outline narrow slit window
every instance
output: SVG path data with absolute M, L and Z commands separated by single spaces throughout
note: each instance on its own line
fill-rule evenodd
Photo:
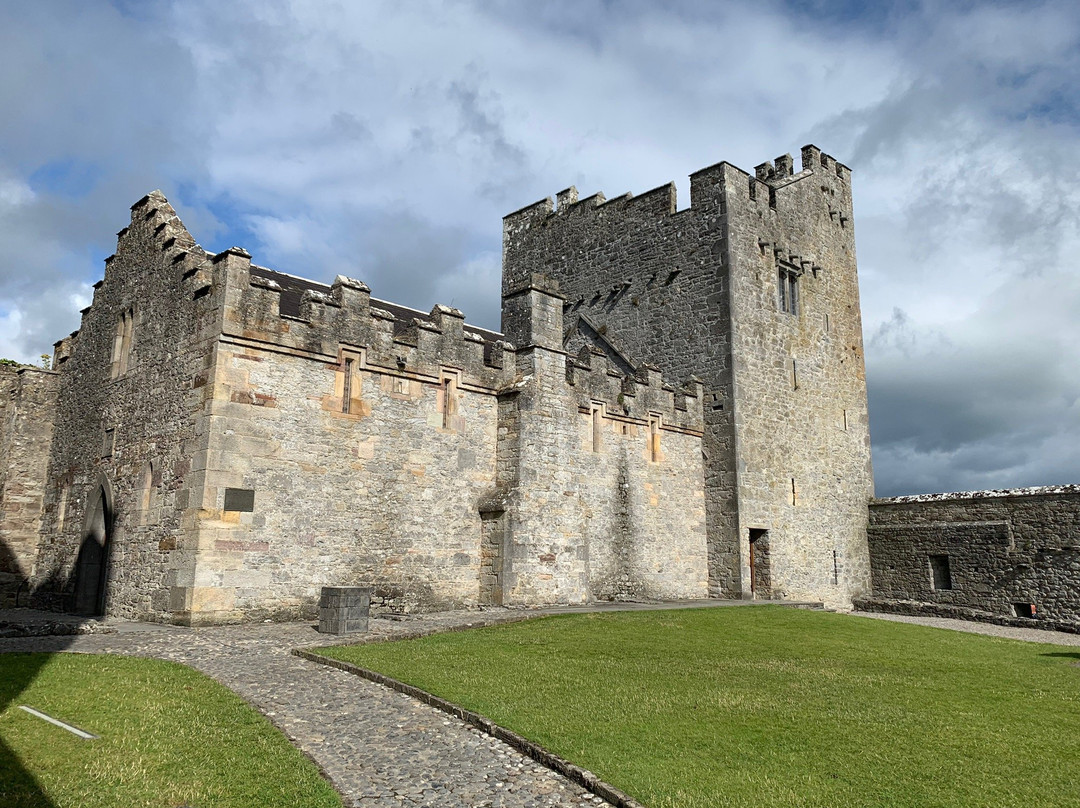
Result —
M 595 454 L 601 451 L 602 425 L 602 412 L 599 406 L 594 405 L 591 410 L 591 430 L 592 450 Z
M 791 488 L 790 497 L 791 505 L 797 505 L 797 498 L 796 483 L 795 478 L 790 478 L 790 482 Z
M 655 463 L 660 462 L 661 456 L 661 433 L 660 429 L 661 425 L 661 419 L 659 415 L 652 415 L 649 419 L 649 438 L 650 460 Z
M 350 357 L 346 357 L 343 362 L 344 370 L 342 412 L 347 414 L 351 411 L 352 383 L 354 359 Z
M 457 380 L 455 376 L 450 375 L 446 375 L 442 377 L 441 388 L 442 422 L 442 428 L 448 430 L 453 428 L 453 420 L 457 410 Z
M 126 373 L 129 367 L 131 349 L 133 340 L 134 318 L 133 309 L 129 308 L 121 314 L 117 324 L 114 339 L 113 352 L 110 372 L 111 378 L 116 378 Z

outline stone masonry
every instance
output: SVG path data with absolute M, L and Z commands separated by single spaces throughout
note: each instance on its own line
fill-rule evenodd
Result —
M 870 608 L 952 616 L 1032 619 L 1063 623 L 1080 623 L 1080 486 L 1069 486 L 900 497 L 876 500 L 871 503 L 869 537 L 874 584 L 873 597 L 859 604 Z
M 872 479 L 849 169 L 809 145 L 802 151 L 802 171 L 795 173 L 790 155 L 757 167 L 754 177 L 725 162 L 691 174 L 691 207 L 677 211 L 674 185 L 606 200 L 601 193 L 581 200 L 573 187 L 504 219 L 504 292 L 530 273 L 542 272 L 557 280 L 567 300 L 566 348 L 603 352 L 615 367 L 626 367 L 633 356 L 655 364 L 665 375 L 701 377 L 705 386 L 705 464 L 710 593 L 715 596 L 813 599 L 841 607 L 870 589 L 865 529 Z
M 563 301 L 554 283 L 537 277 L 535 289 L 508 296 L 507 337 L 465 325 L 462 313 L 440 305 L 427 314 L 372 299 L 365 284 L 341 276 L 328 287 L 256 266 L 240 247 L 212 256 L 196 244 L 163 196 L 158 191 L 137 202 L 78 331 L 56 344 L 53 371 L 24 368 L 10 376 L 5 428 L 4 536 L 12 578 L 33 589 L 34 603 L 68 610 L 192 624 L 315 616 L 321 587 L 372 585 L 374 607 L 402 612 L 495 604 L 529 605 L 637 598 L 701 598 L 706 592 L 702 390 L 695 378 L 674 387 L 653 367 L 641 363 L 629 375 L 612 370 L 601 357 L 572 358 L 562 349 Z M 34 413 L 34 430 L 11 420 Z
M 987 615 L 1030 614 L 1061 622 L 1080 620 L 1077 492 L 1067 489 L 874 500 L 849 169 L 814 146 L 805 146 L 798 173 L 789 154 L 747 172 L 722 162 L 691 174 L 690 206 L 679 211 L 673 185 L 609 200 L 570 189 L 504 217 L 502 334 L 470 326 L 460 311 L 440 305 L 425 313 L 373 298 L 366 284 L 340 275 L 329 286 L 259 266 L 239 247 L 212 254 L 200 248 L 160 191 L 137 201 L 77 331 L 56 343 L 52 369 L 0 367 L 0 592 L 5 599 L 83 613 L 192 624 L 315 617 L 321 588 L 371 586 L 374 613 L 701 597 L 799 599 L 849 609 L 854 601 L 910 609 L 914 603 Z

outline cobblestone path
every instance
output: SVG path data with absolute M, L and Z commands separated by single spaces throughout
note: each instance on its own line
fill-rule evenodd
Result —
M 231 688 L 274 722 L 294 743 L 320 765 L 349 806 L 507 806 L 604 806 L 608 803 L 493 738 L 436 709 L 359 677 L 291 656 L 291 648 L 326 645 L 333 640 L 316 632 L 310 624 L 271 624 L 193 629 L 142 624 L 116 624 L 117 633 L 0 639 L 0 651 L 66 651 L 138 655 L 171 660 L 190 665 Z M 500 622 L 521 617 L 509 609 L 490 612 L 454 612 L 402 620 L 371 620 L 373 636 L 406 635 L 467 625 Z

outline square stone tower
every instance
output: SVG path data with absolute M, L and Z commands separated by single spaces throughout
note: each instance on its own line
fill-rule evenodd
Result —
M 644 362 L 656 364 L 668 378 L 700 377 L 705 383 L 705 463 L 710 595 L 714 596 L 819 600 L 842 608 L 870 590 L 866 536 L 867 506 L 873 490 L 849 169 L 810 144 L 802 149 L 802 170 L 795 174 L 790 154 L 760 165 L 753 176 L 723 161 L 691 175 L 691 207 L 678 211 L 674 184 L 606 201 L 602 193 L 581 200 L 573 187 L 504 218 L 503 293 L 537 272 L 556 279 L 564 297 L 564 351 L 606 354 L 613 367 L 629 372 Z

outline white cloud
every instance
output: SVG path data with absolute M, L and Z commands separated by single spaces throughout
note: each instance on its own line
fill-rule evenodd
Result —
M 827 4 L 586 2 L 536 4 L 432 3 L 179 2 L 140 7 L 134 16 L 109 5 L 59 2 L 0 7 L 0 100 L 6 119 L 0 138 L 0 312 L 0 346 L 29 359 L 78 325 L 77 304 L 55 305 L 97 278 L 130 202 L 162 186 L 197 239 L 216 250 L 240 241 L 260 263 L 326 281 L 339 271 L 368 281 L 376 295 L 427 310 L 435 301 L 456 303 L 475 323 L 497 328 L 500 216 L 574 182 L 583 194 L 641 192 L 674 179 L 687 206 L 688 173 L 722 158 L 746 168 L 813 141 L 855 168 L 855 206 L 879 492 L 1080 479 L 1075 371 L 1065 359 L 1076 340 L 1073 258 L 1080 250 L 1077 151 L 1080 122 L 1080 14 L 1068 3 L 902 4 L 851 18 Z

